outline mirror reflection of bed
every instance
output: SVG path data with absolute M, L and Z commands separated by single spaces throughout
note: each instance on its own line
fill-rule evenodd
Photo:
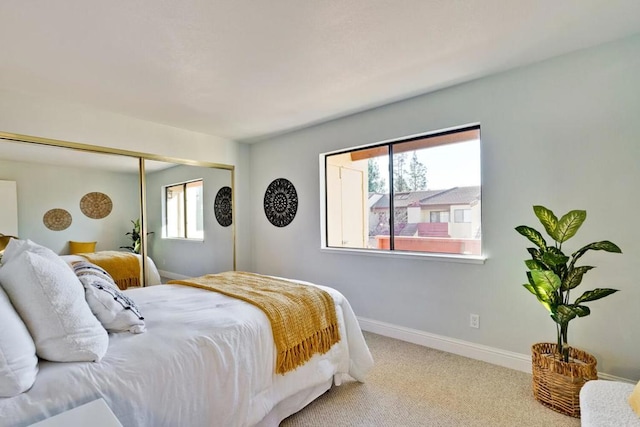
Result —
M 139 158 L 123 155 L 99 152 L 90 152 L 69 148 L 0 139 L 0 181 L 15 183 L 17 189 L 18 237 L 35 241 L 61 255 L 70 256 L 69 261 L 79 259 L 70 249 L 69 242 L 95 242 L 95 252 L 128 252 L 133 243 L 128 233 L 132 233 L 132 222 L 141 219 L 140 164 Z M 141 275 L 140 284 L 153 285 L 172 279 L 195 276 L 209 272 L 234 270 L 234 238 L 233 227 L 220 227 L 213 214 L 213 202 L 219 187 L 232 185 L 232 173 L 227 167 L 215 168 L 149 160 L 145 160 L 144 170 L 147 182 L 147 230 L 152 233 L 141 237 L 141 247 L 146 239 L 146 274 Z M 189 176 L 205 178 L 203 207 L 204 239 L 167 239 L 163 229 L 165 221 L 161 195 L 163 185 L 189 179 Z M 112 203 L 112 210 L 103 218 L 90 218 L 81 211 L 80 200 L 89 193 L 105 194 Z M 43 221 L 44 216 L 53 209 L 65 211 L 70 217 L 71 223 L 64 229 L 52 230 Z M 0 223 L 0 233 L 17 234 L 14 230 L 3 231 Z

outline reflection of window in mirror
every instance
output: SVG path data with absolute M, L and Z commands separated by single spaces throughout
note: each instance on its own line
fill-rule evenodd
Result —
M 180 183 L 171 185 L 164 187 L 165 223 L 166 224 L 164 237 L 169 238 L 204 239 L 203 214 L 203 179 L 193 181 Z

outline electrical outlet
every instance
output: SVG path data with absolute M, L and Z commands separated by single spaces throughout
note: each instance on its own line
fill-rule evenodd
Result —
M 469 326 L 472 328 L 479 328 L 480 326 L 480 316 L 477 314 L 470 314 L 470 321 Z

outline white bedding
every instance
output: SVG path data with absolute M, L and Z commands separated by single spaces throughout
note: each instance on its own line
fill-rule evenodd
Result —
M 35 384 L 29 391 L 16 397 L 0 399 L 0 419 L 3 425 L 24 426 L 96 399 L 102 397 L 124 426 L 156 427 L 163 426 L 251 426 L 269 419 L 269 424 L 275 425 L 292 412 L 274 410 L 280 401 L 290 398 L 300 400 L 309 389 L 319 389 L 337 374 L 347 374 L 362 382 L 373 362 L 354 314 L 347 300 L 334 289 L 322 287 L 334 297 L 342 340 L 324 355 L 316 355 L 306 364 L 285 375 L 274 374 L 275 350 L 269 323 L 263 312 L 250 304 L 210 291 L 176 285 L 160 285 L 124 291 L 139 304 L 147 326 L 147 332 L 142 334 L 119 333 L 110 335 L 108 354 L 98 363 L 55 363 L 40 361 L 40 369 Z
M 148 279 L 146 284 L 147 286 L 161 284 L 161 278 L 158 270 L 154 262 L 151 258 L 147 256 L 147 260 L 146 264 L 148 273 Z M 78 255 L 60 255 L 65 261 L 70 264 L 77 261 L 86 261 L 86 258 Z M 134 254 L 138 259 L 140 263 L 141 275 L 142 278 L 142 257 L 138 254 Z

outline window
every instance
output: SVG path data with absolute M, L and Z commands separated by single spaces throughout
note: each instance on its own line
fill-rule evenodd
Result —
M 447 211 L 438 211 L 434 212 L 430 212 L 430 222 L 433 223 L 448 223 L 449 221 L 449 212 Z
M 323 246 L 330 248 L 344 248 L 383 251 L 396 251 L 481 256 L 481 219 L 480 126 L 472 126 L 463 128 L 397 139 L 363 147 L 322 154 L 321 159 L 324 165 L 324 182 L 325 196 L 322 215 L 323 227 Z
M 164 187 L 165 209 L 165 237 L 170 238 L 203 239 L 204 235 L 203 218 L 203 180 L 196 180 Z
M 471 209 L 455 209 L 454 212 L 454 221 L 457 223 L 470 223 L 471 221 Z

